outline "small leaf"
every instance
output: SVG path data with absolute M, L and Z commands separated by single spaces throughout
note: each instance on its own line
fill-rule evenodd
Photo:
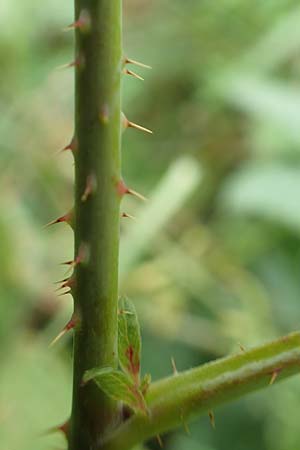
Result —
M 83 381 L 85 383 L 93 379 L 103 392 L 105 392 L 108 396 L 117 401 L 121 401 L 129 406 L 134 412 L 138 413 L 147 414 L 147 406 L 144 398 L 140 390 L 133 382 L 129 376 L 122 372 L 109 367 L 105 368 L 97 368 L 87 371 L 84 376 Z
M 118 330 L 118 341 L 119 363 L 123 371 L 129 375 L 134 381 L 137 386 L 139 385 L 140 371 L 141 345 L 141 340 L 140 329 L 136 311 L 132 302 L 126 298 L 120 298 L 119 303 Z

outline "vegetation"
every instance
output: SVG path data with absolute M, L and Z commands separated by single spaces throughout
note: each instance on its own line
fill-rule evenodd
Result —
M 125 186 L 119 184 L 119 161 L 113 167 L 109 158 L 89 152 L 86 159 L 80 149 L 75 157 L 76 181 L 76 226 L 76 285 L 63 281 L 63 287 L 72 288 L 78 309 L 67 329 L 79 324 L 82 331 L 75 340 L 75 404 L 71 437 L 72 450 L 88 439 L 79 404 L 91 402 L 100 435 L 108 426 L 98 409 L 99 397 L 119 420 L 120 412 L 113 398 L 125 401 L 135 413 L 118 431 L 107 434 L 107 448 L 125 448 L 181 424 L 187 429 L 185 418 L 200 412 L 209 413 L 212 425 L 215 421 L 211 408 L 237 394 L 236 382 L 244 392 L 262 385 L 275 384 L 263 393 L 243 399 L 239 403 L 216 411 L 217 433 L 202 419 L 187 437 L 182 430 L 163 437 L 165 448 L 227 449 L 236 446 L 280 449 L 297 448 L 297 403 L 299 387 L 297 379 L 275 386 L 280 378 L 298 370 L 300 336 L 296 333 L 250 352 L 247 348 L 298 328 L 297 301 L 299 287 L 297 279 L 298 209 L 298 126 L 297 61 L 299 12 L 289 1 L 255 5 L 237 1 L 214 6 L 209 2 L 166 2 L 141 5 L 131 1 L 126 7 L 125 45 L 128 53 L 154 66 L 144 85 L 128 78 L 123 102 L 132 115 L 157 130 L 152 140 L 134 133 L 123 135 L 123 173 L 136 189 L 146 193 L 150 201 L 140 206 L 130 197 L 121 206 L 139 219 L 121 226 L 120 290 L 134 300 L 142 324 L 143 344 L 142 374 L 152 374 L 152 385 L 135 371 L 133 402 L 117 396 L 104 385 L 112 370 L 85 373 L 86 386 L 80 386 L 84 370 L 96 366 L 117 366 L 116 358 L 93 345 L 108 337 L 100 326 L 92 344 L 91 334 L 82 320 L 83 297 L 89 288 L 91 303 L 95 284 L 113 291 L 114 304 L 107 305 L 107 317 L 116 316 L 116 242 L 119 223 L 118 196 Z M 67 295 L 58 299 L 50 287 L 52 277 L 65 278 L 62 268 L 52 269 L 58 260 L 71 262 L 72 244 L 68 228 L 41 230 L 41 223 L 68 210 L 72 202 L 71 151 L 51 159 L 52 148 L 64 148 L 59 136 L 73 133 L 70 73 L 50 69 L 70 52 L 72 37 L 57 31 L 71 13 L 69 7 L 53 3 L 46 8 L 29 8 L 28 21 L 19 9 L 20 20 L 10 3 L 5 10 L 15 20 L 16 26 L 2 27 L 6 84 L 2 86 L 1 159 L 5 175 L 2 181 L 2 199 L 1 240 L 3 248 L 1 336 L 4 353 L 1 375 L 0 436 L 6 447 L 32 449 L 67 445 L 56 434 L 40 438 L 36 435 L 61 419 L 62 424 L 69 415 L 71 368 L 67 338 L 47 351 L 47 343 L 73 309 Z M 114 127 L 107 121 L 107 108 L 100 110 L 99 131 L 87 135 L 85 122 L 98 104 L 94 81 L 101 92 L 112 93 L 107 84 L 115 59 L 101 77 L 88 79 L 88 104 L 84 99 L 83 81 L 87 81 L 77 66 L 76 128 L 84 145 L 95 149 L 100 141 L 110 144 L 112 135 L 118 142 L 120 113 L 116 103 Z M 186 373 L 182 370 L 230 353 L 239 355 Z M 99 322 L 99 318 L 85 302 L 84 320 Z M 119 322 L 132 320 L 131 304 L 125 304 L 125 315 L 119 313 Z M 99 214 L 107 205 L 111 213 L 104 223 L 99 221 Z M 116 319 L 107 346 L 116 345 Z M 98 175 L 112 181 L 99 190 Z M 200 386 L 207 402 L 204 409 L 201 397 L 194 401 Z M 100 225 L 107 245 L 96 240 Z M 161 381 L 155 380 L 171 373 L 172 365 L 176 375 Z M 86 236 L 93 241 L 91 247 L 81 244 Z M 39 29 L 33 29 L 31 20 L 39 18 Z M 87 360 L 77 358 L 87 346 Z M 21 37 L 25 32 L 28 37 L 28 49 Z M 96 262 L 96 269 L 89 270 L 90 261 Z M 185 413 L 178 412 L 178 399 Z M 125 377 L 126 365 L 119 361 Z M 160 445 L 154 439 L 148 446 Z M 19 56 L 10 61 L 9 55 Z

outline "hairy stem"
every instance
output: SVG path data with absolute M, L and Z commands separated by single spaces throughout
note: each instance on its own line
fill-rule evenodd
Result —
M 119 421 L 118 405 L 104 394 L 94 385 L 82 386 L 82 377 L 85 371 L 92 368 L 104 366 L 117 367 L 117 318 L 120 197 L 117 191 L 117 184 L 120 179 L 120 81 L 122 69 L 121 46 L 121 0 L 75 0 L 76 45 L 75 122 L 75 210 L 75 257 L 79 262 L 76 267 L 73 288 L 75 321 L 73 402 L 69 443 L 69 450 L 94 450 Z
M 116 430 L 108 437 L 107 442 L 97 449 L 106 450 L 113 448 L 120 450 L 128 450 L 138 443 L 178 426 L 184 426 L 187 421 L 200 414 L 208 414 L 211 409 L 221 404 L 232 400 L 244 394 L 270 385 L 300 371 L 300 333 L 297 332 L 273 342 L 239 354 L 218 360 L 202 366 L 162 380 L 152 384 L 147 395 L 147 401 L 149 409 L 149 417 L 135 415 Z

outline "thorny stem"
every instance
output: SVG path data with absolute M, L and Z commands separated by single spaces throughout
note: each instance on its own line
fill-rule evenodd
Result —
M 75 0 L 75 17 L 76 51 L 74 67 L 76 72 L 75 105 L 75 134 L 71 144 L 65 149 L 71 149 L 75 158 L 75 211 L 57 220 L 70 222 L 74 225 L 75 239 L 74 275 L 61 286 L 70 288 L 74 298 L 74 314 L 64 330 L 74 328 L 74 371 L 72 412 L 68 434 L 69 450 L 130 450 L 133 446 L 178 426 L 185 425 L 187 421 L 203 413 L 210 414 L 212 408 L 299 372 L 300 366 L 300 331 L 255 349 L 222 359 L 179 374 L 175 371 L 173 376 L 152 384 L 146 395 L 149 415 L 144 416 L 137 413 L 122 423 L 119 405 L 100 390 L 95 383 L 81 384 L 85 372 L 96 367 L 118 367 L 117 340 L 118 263 L 119 243 L 120 199 L 126 193 L 137 194 L 125 186 L 121 178 L 120 135 L 122 126 L 148 130 L 121 118 L 120 83 L 123 66 L 121 48 L 121 0 Z
M 119 421 L 119 408 L 115 401 L 111 400 L 93 384 L 82 387 L 82 378 L 85 371 L 95 367 L 108 366 L 117 367 L 117 310 L 118 288 L 118 265 L 120 201 L 116 186 L 120 178 L 120 80 L 122 71 L 121 38 L 121 0 L 75 0 L 75 21 L 83 17 L 88 21 L 87 26 L 76 26 L 76 54 L 75 113 L 75 124 L 76 148 L 73 152 L 75 159 L 75 259 L 85 247 L 85 256 L 75 269 L 75 284 L 73 288 L 75 314 L 78 320 L 74 335 L 74 367 L 73 402 L 69 440 L 69 450 L 93 450 L 116 425 Z
M 129 450 L 137 444 L 171 429 L 180 426 L 185 427 L 186 422 L 201 414 L 208 414 L 214 408 L 223 403 L 231 401 L 247 393 L 270 385 L 287 377 L 300 372 L 300 332 L 296 332 L 270 343 L 236 355 L 221 359 L 159 381 L 152 384 L 147 395 L 147 401 L 149 409 L 149 417 L 135 415 L 123 424 L 108 437 L 106 444 L 100 446 L 97 450 L 110 450 L 111 448 L 121 450 Z

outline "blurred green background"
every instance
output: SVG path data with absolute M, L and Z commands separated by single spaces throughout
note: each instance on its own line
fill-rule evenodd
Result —
M 152 70 L 137 69 L 146 82 L 124 77 L 123 90 L 124 111 L 130 119 L 155 130 L 153 137 L 132 130 L 125 134 L 123 142 L 123 174 L 128 184 L 150 198 L 145 205 L 132 198 L 123 203 L 124 210 L 138 218 L 136 222 L 122 221 L 121 294 L 125 293 L 135 301 L 142 324 L 143 338 L 143 370 L 151 373 L 154 379 L 172 373 L 171 357 L 175 358 L 178 371 L 256 344 L 299 328 L 300 263 L 300 9 L 293 0 L 124 0 L 124 47 L 127 55 L 153 66 Z M 47 429 L 66 420 L 70 412 L 71 389 L 71 336 L 65 337 L 56 347 L 49 349 L 48 344 L 70 317 L 71 297 L 57 297 L 53 282 L 64 277 L 65 269 L 59 263 L 72 258 L 73 236 L 65 224 L 44 230 L 42 225 L 66 212 L 72 206 L 73 162 L 70 153 L 57 154 L 70 140 L 73 130 L 73 71 L 56 68 L 72 59 L 73 36 L 61 30 L 73 20 L 72 1 L 0 0 L 0 165 L 1 169 L 0 264 L 0 441 L 2 450 L 63 450 L 67 446 L 61 435 L 44 435 Z M 298 450 L 300 446 L 299 421 L 300 381 L 296 378 L 216 410 L 216 430 L 212 429 L 208 418 L 201 418 L 191 425 L 189 436 L 183 428 L 164 437 L 164 449 L 172 450 Z M 152 441 L 147 448 L 158 449 L 158 442 Z

